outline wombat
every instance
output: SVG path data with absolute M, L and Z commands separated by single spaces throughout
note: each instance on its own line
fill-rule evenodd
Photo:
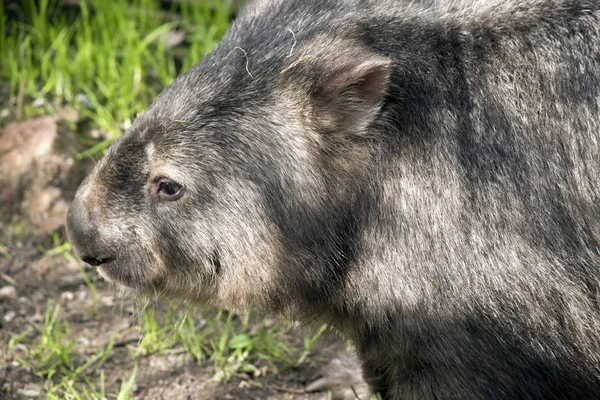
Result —
M 247 5 L 215 50 L 176 80 L 110 149 L 78 191 L 68 215 L 68 233 L 75 251 L 107 279 L 138 290 L 233 309 L 257 307 L 296 319 L 328 322 L 354 343 L 368 383 L 384 399 L 600 399 L 600 2 L 593 0 L 448 0 L 444 1 L 342 0 L 259 0 Z

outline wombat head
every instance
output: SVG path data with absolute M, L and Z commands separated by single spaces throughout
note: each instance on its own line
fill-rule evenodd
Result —
M 346 236 L 350 234 L 356 200 L 372 149 L 372 132 L 389 86 L 392 61 L 353 42 L 318 37 L 289 53 L 293 38 L 288 32 L 285 40 L 261 54 L 261 49 L 242 48 L 226 38 L 216 50 L 176 80 L 109 150 L 78 190 L 68 215 L 67 228 L 71 243 L 82 260 L 97 267 L 105 279 L 138 289 L 224 306 L 273 305 L 281 299 L 315 286 L 313 281 L 332 279 L 328 268 L 339 268 Z

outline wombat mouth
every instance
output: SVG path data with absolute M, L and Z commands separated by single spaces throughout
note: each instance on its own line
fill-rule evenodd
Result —
M 110 258 L 102 258 L 86 257 L 82 257 L 82 261 L 83 261 L 92 266 L 98 267 L 104 264 L 106 264 L 113 261 L 113 259 L 109 257 Z
M 127 284 L 124 279 L 119 279 L 115 276 L 114 267 L 115 269 L 115 264 L 111 262 L 104 262 L 96 266 L 97 271 L 100 276 L 107 281 L 111 283 L 116 283 L 127 286 L 132 287 L 131 284 Z M 112 261 L 114 260 L 109 260 Z
M 105 260 L 100 264 L 95 267 L 100 277 L 109 283 L 118 286 L 142 292 L 153 292 L 162 286 L 162 278 L 153 279 L 149 281 L 144 281 L 137 279 L 126 272 L 128 269 L 128 264 L 125 260 L 112 258 Z
M 116 279 L 112 279 L 109 272 L 109 263 L 113 263 L 114 259 L 110 257 L 106 258 L 86 257 L 82 257 L 82 261 L 96 268 L 101 277 L 110 282 L 112 282 Z

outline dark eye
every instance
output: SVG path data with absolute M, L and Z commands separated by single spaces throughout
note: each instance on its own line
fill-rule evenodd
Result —
M 182 197 L 185 190 L 184 186 L 174 181 L 169 179 L 163 178 L 158 182 L 157 193 L 159 200 L 164 201 L 173 201 L 177 200 Z

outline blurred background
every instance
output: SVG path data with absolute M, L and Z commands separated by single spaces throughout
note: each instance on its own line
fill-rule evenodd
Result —
M 323 364 L 344 345 L 324 327 L 304 328 L 254 313 L 236 315 L 223 310 L 198 309 L 164 300 L 143 303 L 98 278 L 95 270 L 74 258 L 63 228 L 67 209 L 77 187 L 106 149 L 177 75 L 196 63 L 216 45 L 242 5 L 242 1 L 220 0 L 6 0 L 0 3 L 0 399 L 320 399 L 328 393 L 307 393 L 305 387 L 318 377 Z

